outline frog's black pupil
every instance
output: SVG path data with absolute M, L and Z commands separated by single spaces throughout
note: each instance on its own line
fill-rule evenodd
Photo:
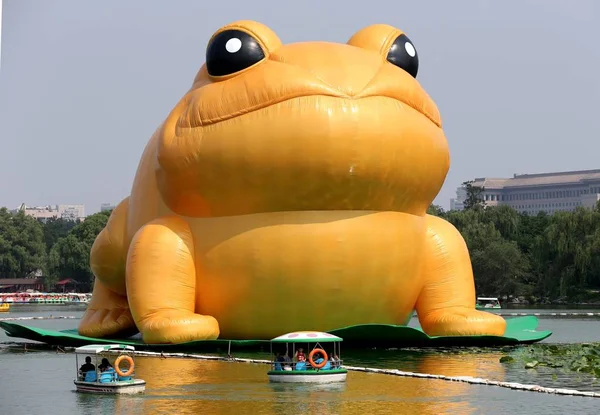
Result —
M 216 35 L 208 45 L 206 53 L 206 64 L 208 73 L 213 76 L 222 76 L 232 74 L 247 68 L 259 62 L 265 58 L 265 54 L 260 45 L 252 36 L 245 32 L 238 30 L 227 30 Z
M 391 63 L 407 72 L 412 76 L 416 78 L 418 71 L 419 59 L 414 45 L 406 35 L 402 34 L 396 38 L 390 48 L 386 59 Z

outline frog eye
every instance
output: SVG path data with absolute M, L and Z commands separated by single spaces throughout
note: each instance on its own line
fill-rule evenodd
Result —
M 419 61 L 417 52 L 413 44 L 407 36 L 402 34 L 396 38 L 389 50 L 387 56 L 387 61 L 404 70 L 416 79 L 418 69 Z
M 206 67 L 210 76 L 224 76 L 233 74 L 249 67 L 261 61 L 265 58 L 265 54 L 257 40 L 244 31 L 231 29 L 223 31 L 212 38 L 207 48 L 206 55 Z

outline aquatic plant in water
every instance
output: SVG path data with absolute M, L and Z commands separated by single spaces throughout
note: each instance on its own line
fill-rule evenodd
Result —
M 563 371 L 568 371 L 580 373 L 585 373 L 591 375 L 597 379 L 600 378 L 600 343 L 582 343 L 580 344 L 567 344 L 563 345 L 549 344 L 542 344 L 534 345 L 524 348 L 517 348 L 507 353 L 499 359 L 500 363 L 515 365 L 522 365 L 527 369 L 534 369 L 538 367 L 560 368 Z

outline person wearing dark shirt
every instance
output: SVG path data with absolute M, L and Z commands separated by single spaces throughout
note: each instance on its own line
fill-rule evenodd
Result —
M 82 365 L 79 370 L 82 377 L 86 377 L 85 376 L 88 371 L 94 371 L 96 370 L 95 366 L 91 363 L 91 357 L 87 356 L 85 359 L 85 364 Z

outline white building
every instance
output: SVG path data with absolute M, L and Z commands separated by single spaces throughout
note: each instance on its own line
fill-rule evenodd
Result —
M 85 217 L 85 205 L 57 205 L 57 209 L 60 218 L 68 220 L 79 220 L 77 219 L 83 220 Z
M 67 220 L 85 220 L 85 205 L 58 205 L 36 206 L 27 206 L 23 203 L 16 209 L 12 212 L 22 211 L 26 214 L 44 222 L 51 218 L 61 218 Z
M 574 171 L 550 173 L 515 175 L 511 178 L 475 178 L 471 185 L 484 188 L 482 196 L 486 206 L 508 205 L 520 212 L 526 212 L 530 214 L 536 214 L 541 211 L 552 213 L 559 211 L 570 211 L 579 206 L 593 208 L 600 199 L 600 170 Z M 466 199 L 466 191 L 462 186 L 457 189 L 457 199 L 451 199 L 451 209 L 460 210 L 464 208 L 463 204 Z

